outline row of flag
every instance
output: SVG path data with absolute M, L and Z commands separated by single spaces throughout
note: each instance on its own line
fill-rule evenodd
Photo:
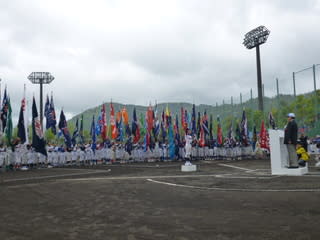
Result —
M 103 104 L 99 115 L 97 121 L 95 121 L 95 116 L 92 117 L 92 121 L 90 131 L 91 138 L 93 146 L 95 147 L 97 138 L 100 134 L 102 141 L 108 140 L 108 136 L 112 139 L 119 142 L 126 142 L 130 141 L 134 143 L 138 142 L 143 138 L 145 148 L 152 147 L 155 142 L 159 141 L 164 142 L 168 141 L 169 147 L 179 144 L 181 140 L 181 134 L 191 134 L 197 139 L 200 146 L 205 146 L 207 142 L 213 140 L 213 118 L 211 114 L 209 118 L 205 110 L 203 117 L 199 111 L 197 119 L 194 104 L 190 115 L 185 108 L 181 108 L 180 123 L 177 114 L 173 121 L 168 105 L 165 110 L 163 110 L 160 119 L 158 116 L 157 105 L 153 108 L 149 105 L 144 117 L 142 115 L 139 122 L 137 117 L 136 108 L 133 109 L 133 116 L 130 129 L 128 114 L 126 107 L 115 113 L 114 106 L 110 102 L 110 124 L 108 129 L 105 104 Z M 223 137 L 220 117 L 217 118 L 217 136 L 216 140 L 218 145 L 224 145 L 224 140 L 230 143 L 240 141 L 242 146 L 248 146 L 250 142 L 248 131 L 246 113 L 243 111 L 241 122 L 237 126 L 236 131 L 237 137 L 233 136 L 233 124 L 232 122 L 227 137 Z M 76 121 L 76 127 L 72 139 L 72 144 L 77 144 L 76 138 L 80 136 L 80 143 L 83 143 L 83 115 L 81 119 L 80 133 L 78 130 L 78 118 Z M 268 133 L 262 121 L 260 136 L 261 146 L 268 149 Z M 271 113 L 269 116 L 271 125 L 274 129 L 274 121 Z M 256 129 L 253 133 L 256 134 Z M 110 134 L 108 135 L 109 128 Z
M 95 150 L 98 135 L 104 141 L 110 138 L 118 142 L 137 143 L 143 139 L 145 148 L 152 148 L 157 141 L 168 142 L 170 155 L 175 153 L 175 146 L 180 144 L 182 136 L 180 135 L 190 134 L 194 136 L 200 146 L 205 146 L 209 141 L 213 141 L 213 119 L 212 115 L 208 116 L 206 110 L 201 117 L 200 111 L 197 115 L 194 103 L 190 114 L 187 109 L 181 108 L 180 121 L 177 114 L 174 120 L 168 107 L 162 111 L 159 118 L 157 104 L 155 107 L 149 106 L 144 116 L 140 114 L 140 120 L 138 120 L 136 109 L 133 109 L 133 115 L 131 123 L 129 123 L 129 115 L 125 107 L 120 111 L 116 112 L 111 101 L 110 106 L 110 121 L 108 127 L 107 120 L 106 105 L 103 104 L 97 119 L 93 115 L 90 130 L 92 150 Z M 233 134 L 233 123 L 231 123 L 227 136 L 223 137 L 220 117 L 218 116 L 217 120 L 216 141 L 218 145 L 223 145 L 225 140 L 231 144 L 235 142 L 237 138 L 243 146 L 248 146 L 250 141 L 248 136 L 247 119 L 245 111 L 243 111 L 241 122 L 236 126 L 236 138 Z M 71 136 L 64 112 L 65 111 L 61 110 L 58 126 L 59 130 L 58 134 L 64 136 L 66 147 L 71 148 L 78 143 L 84 144 L 83 123 L 83 116 L 76 120 L 75 130 Z M 8 144 L 12 144 L 12 111 L 10 102 L 10 98 L 5 88 L 0 115 L 0 132 L 4 132 L 7 138 Z M 36 151 L 46 154 L 43 130 L 37 110 L 35 99 L 33 97 L 32 106 L 32 145 Z M 28 144 L 28 118 L 26 115 L 26 106 L 25 89 L 21 104 L 18 123 L 18 135 L 20 142 Z M 47 95 L 44 112 L 44 116 L 46 119 L 46 130 L 51 129 L 53 134 L 57 135 L 57 123 L 52 93 L 50 99 Z M 262 122 L 260 134 L 261 147 L 268 148 L 268 135 L 263 122 Z M 269 114 L 270 125 L 274 128 L 275 126 L 272 114 Z M 256 137 L 257 139 L 255 127 L 253 133 L 253 142 Z

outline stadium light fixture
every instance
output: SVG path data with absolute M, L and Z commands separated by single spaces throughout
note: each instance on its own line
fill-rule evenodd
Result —
M 51 83 L 54 79 L 54 77 L 48 72 L 32 72 L 28 77 L 29 80 L 34 84 L 40 84 L 40 119 L 42 130 L 43 128 L 43 84 L 47 84 Z
M 263 111 L 263 100 L 262 83 L 261 70 L 260 55 L 260 51 L 259 46 L 263 44 L 267 41 L 270 32 L 267 28 L 263 26 L 260 26 L 256 28 L 245 34 L 245 37 L 243 43 L 247 49 L 249 49 L 256 48 L 257 76 L 258 93 L 259 109 L 261 111 Z

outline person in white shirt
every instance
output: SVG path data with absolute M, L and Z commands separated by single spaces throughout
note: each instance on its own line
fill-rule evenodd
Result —
M 189 129 L 187 129 L 187 134 L 185 136 L 185 158 L 188 160 L 192 159 L 191 158 L 192 145 L 191 144 L 193 140 L 192 136 L 191 135 L 191 130 Z

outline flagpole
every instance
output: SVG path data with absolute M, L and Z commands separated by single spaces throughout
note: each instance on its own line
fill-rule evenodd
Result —
M 24 110 L 23 115 L 24 113 L 24 119 L 25 131 L 26 139 L 25 144 L 29 144 L 28 131 L 28 125 L 27 112 L 27 108 L 26 93 L 26 84 L 24 84 L 24 90 L 23 95 L 24 107 L 23 112 Z

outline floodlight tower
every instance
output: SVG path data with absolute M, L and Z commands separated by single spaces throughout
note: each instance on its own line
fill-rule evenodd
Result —
M 270 32 L 267 28 L 263 26 L 260 26 L 256 28 L 245 34 L 245 37 L 243 43 L 247 49 L 251 49 L 255 47 L 256 49 L 256 54 L 257 74 L 258 95 L 259 106 L 259 110 L 263 112 L 263 102 L 262 83 L 261 70 L 260 55 L 260 51 L 259 46 L 267 41 L 268 35 L 269 37 Z
M 47 84 L 51 83 L 54 79 L 54 77 L 48 72 L 32 72 L 28 77 L 29 80 L 34 84 L 40 84 L 40 119 L 42 130 L 43 128 L 43 84 Z

